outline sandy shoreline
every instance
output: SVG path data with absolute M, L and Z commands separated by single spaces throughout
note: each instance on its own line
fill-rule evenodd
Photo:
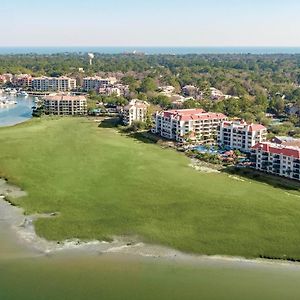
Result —
M 212 256 L 187 254 L 167 247 L 156 245 L 145 244 L 133 238 L 119 237 L 115 236 L 112 242 L 98 241 L 94 241 L 84 242 L 77 239 L 69 240 L 62 242 L 58 242 L 48 241 L 38 236 L 37 235 L 33 224 L 36 219 L 40 217 L 56 217 L 49 215 L 42 215 L 24 216 L 22 208 L 16 207 L 5 200 L 5 197 L 20 197 L 27 194 L 15 186 L 9 184 L 4 180 L 0 178 L 0 226 L 5 223 L 10 230 L 9 234 L 16 240 L 16 244 L 24 247 L 33 255 L 54 255 L 58 253 L 70 253 L 103 254 L 115 253 L 116 254 L 125 254 L 156 258 L 170 259 L 178 261 L 221 262 L 225 262 L 252 265 L 271 264 L 287 266 L 300 267 L 300 263 L 294 262 L 276 260 L 260 259 L 248 259 L 241 257 L 236 257 L 217 255 Z

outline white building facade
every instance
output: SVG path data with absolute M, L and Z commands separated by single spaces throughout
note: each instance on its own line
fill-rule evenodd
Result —
M 257 170 L 280 176 L 300 181 L 300 148 L 297 147 L 285 146 L 268 142 L 263 143 L 256 144 L 252 149 L 252 155 L 253 167 Z
M 147 113 L 149 105 L 146 101 L 142 101 L 135 99 L 133 101 L 132 99 L 128 105 L 124 107 L 123 114 L 123 123 L 126 125 L 131 125 L 134 121 L 138 121 L 145 122 L 147 118 Z
M 153 130 L 156 133 L 167 139 L 174 140 L 180 142 L 184 142 L 188 140 L 202 141 L 205 142 L 213 141 L 217 139 L 217 131 L 219 126 L 221 122 L 222 122 L 228 119 L 224 114 L 218 113 L 206 112 L 201 109 L 182 109 L 180 110 L 172 110 L 157 112 L 155 118 L 155 126 Z
M 67 77 L 39 77 L 37 78 L 33 78 L 32 81 L 32 89 L 35 91 L 45 91 L 43 92 L 50 91 L 58 91 L 63 92 L 70 91 L 76 88 L 76 79 L 71 78 Z
M 218 145 L 226 147 L 235 150 L 239 150 L 245 152 L 250 152 L 252 147 L 258 143 L 265 142 L 267 135 L 267 129 L 263 125 L 259 124 L 249 124 L 241 120 L 235 121 L 225 121 L 220 124 L 218 131 Z
M 117 79 L 113 77 L 107 78 L 103 78 L 96 76 L 92 77 L 87 77 L 83 79 L 83 86 L 82 86 L 85 91 L 99 91 L 100 88 L 106 88 L 110 86 L 115 84 L 117 81 Z

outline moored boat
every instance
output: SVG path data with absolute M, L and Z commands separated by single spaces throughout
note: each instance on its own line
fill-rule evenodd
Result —
M 28 93 L 25 91 L 19 91 L 17 94 L 17 96 L 24 97 L 28 97 Z

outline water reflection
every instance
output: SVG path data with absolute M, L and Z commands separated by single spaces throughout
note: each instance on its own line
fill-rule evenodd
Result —
M 31 97 L 26 97 L 7 96 L 10 100 L 14 100 L 18 103 L 14 105 L 4 106 L 0 106 L 0 127 L 3 126 L 9 126 L 24 122 L 32 117 L 32 106 L 34 106 L 34 99 Z M 6 95 L 1 95 L 2 97 L 5 96 L 6 98 Z

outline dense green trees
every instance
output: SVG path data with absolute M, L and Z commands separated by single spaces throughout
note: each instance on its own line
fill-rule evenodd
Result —
M 175 87 L 175 92 L 179 93 L 184 85 L 190 84 L 196 86 L 203 94 L 203 99 L 195 101 L 190 99 L 184 103 L 184 108 L 201 107 L 207 110 L 213 110 L 226 113 L 231 117 L 242 117 L 249 121 L 254 120 L 268 124 L 268 119 L 264 116 L 267 111 L 279 116 L 284 115 L 286 104 L 296 105 L 300 100 L 300 55 L 285 55 L 281 54 L 271 55 L 232 55 L 228 54 L 218 55 L 130 55 L 121 54 L 117 55 L 96 54 L 91 67 L 86 53 L 66 53 L 64 54 L 40 55 L 33 54 L 19 55 L 0 55 L 0 74 L 9 72 L 14 74 L 27 73 L 34 75 L 46 75 L 53 76 L 68 75 L 80 78 L 98 73 L 109 76 L 115 73 L 123 73 L 122 83 L 129 85 L 130 93 L 130 98 L 137 98 L 165 108 L 172 107 L 170 98 L 160 95 L 157 91 L 158 86 L 171 85 Z M 90 102 L 91 108 L 98 102 L 117 104 L 127 104 L 127 99 L 115 97 L 102 97 L 91 93 Z M 210 101 L 210 87 L 218 88 L 224 93 L 236 97 L 219 102 Z M 299 117 L 290 117 L 290 123 L 299 126 Z M 79 68 L 83 68 L 85 73 L 80 72 Z

